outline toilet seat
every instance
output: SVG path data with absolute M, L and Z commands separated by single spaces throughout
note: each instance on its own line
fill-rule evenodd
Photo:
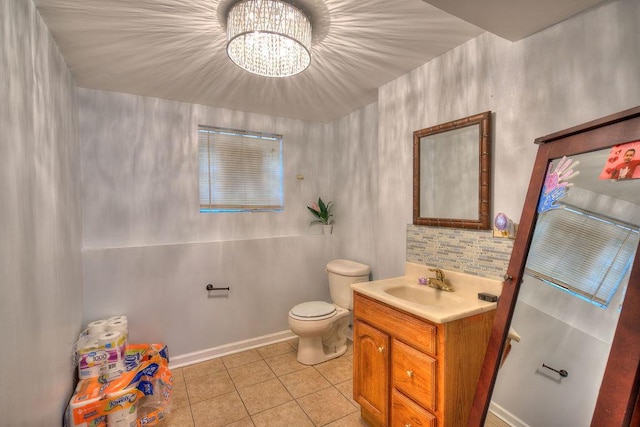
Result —
M 334 305 L 323 301 L 312 301 L 299 304 L 295 306 L 290 310 L 289 315 L 291 318 L 304 321 L 308 321 L 312 320 L 314 321 L 327 319 L 336 315 L 337 310 Z

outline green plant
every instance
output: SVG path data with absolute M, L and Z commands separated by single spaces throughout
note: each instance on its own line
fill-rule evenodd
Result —
M 310 222 L 310 224 L 318 223 L 326 225 L 330 224 L 334 221 L 330 218 L 332 218 L 333 214 L 331 214 L 332 203 L 331 201 L 325 204 L 321 198 L 319 198 L 317 203 L 313 202 L 311 206 L 307 206 L 308 210 L 317 218 Z

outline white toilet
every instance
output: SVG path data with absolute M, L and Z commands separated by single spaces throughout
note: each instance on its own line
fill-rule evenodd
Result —
M 329 262 L 326 267 L 328 277 L 330 293 L 333 304 L 322 301 L 314 301 L 302 303 L 295 306 L 289 311 L 288 320 L 289 326 L 292 332 L 299 336 L 297 359 L 301 364 L 312 365 L 317 364 L 342 355 L 347 351 L 347 335 L 349 331 L 353 298 L 350 284 L 369 281 L 370 266 L 348 260 L 338 259 Z

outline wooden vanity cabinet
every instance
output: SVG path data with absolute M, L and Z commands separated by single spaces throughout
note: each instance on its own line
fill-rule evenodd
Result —
M 451 427 L 466 426 L 493 321 L 495 310 L 442 324 L 436 324 L 355 292 L 354 301 L 354 398 L 361 406 L 361 417 L 373 426 L 406 426 Z

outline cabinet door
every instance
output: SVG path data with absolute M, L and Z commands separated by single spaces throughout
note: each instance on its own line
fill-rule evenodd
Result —
M 389 387 L 389 350 L 390 339 L 388 335 L 356 319 L 354 333 L 354 399 L 381 425 L 388 425 Z

